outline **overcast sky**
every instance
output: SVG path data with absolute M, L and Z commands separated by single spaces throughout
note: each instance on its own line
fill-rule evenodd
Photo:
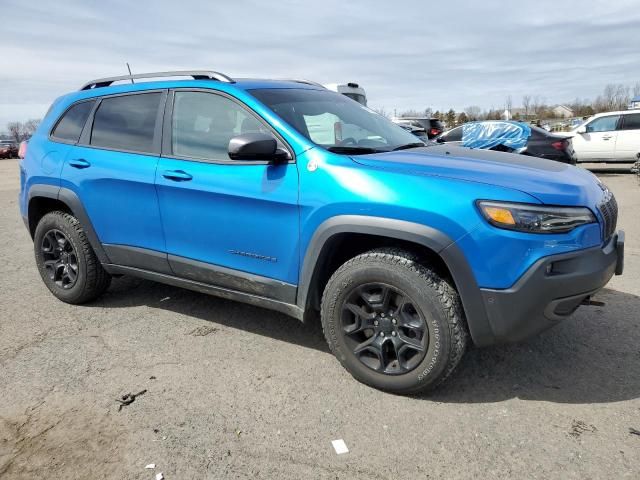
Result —
M 233 76 L 288 77 L 308 78 L 324 83 L 356 81 L 367 90 L 370 106 L 400 111 L 407 108 L 462 109 L 470 105 L 501 108 L 509 94 L 517 107 L 525 94 L 542 96 L 551 104 L 599 94 L 606 83 L 634 84 L 640 80 L 640 0 L 577 1 L 541 0 L 522 2 L 505 1 L 329 0 L 309 2 L 286 0 L 176 1 L 0 0 L 0 10 L 3 20 L 0 41 L 0 131 L 5 129 L 7 121 L 41 117 L 54 98 L 78 87 L 89 79 L 126 73 L 126 60 L 135 72 L 181 69 L 215 69 Z

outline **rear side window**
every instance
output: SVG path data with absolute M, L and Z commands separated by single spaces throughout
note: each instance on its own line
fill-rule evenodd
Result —
M 463 129 L 462 127 L 458 127 L 453 129 L 444 135 L 443 136 L 444 140 L 448 142 L 458 141 L 462 141 L 462 137 Z
M 93 101 L 85 101 L 77 104 L 68 109 L 57 124 L 52 133 L 52 137 L 66 141 L 77 142 L 79 138 L 85 123 L 92 109 L 95 102 Z
M 638 114 L 628 114 L 623 116 L 622 130 L 640 130 L 640 113 Z
M 90 144 L 94 146 L 118 150 L 148 153 L 153 152 L 153 143 L 156 121 L 162 93 L 148 93 L 104 98 L 95 113 L 91 135 Z

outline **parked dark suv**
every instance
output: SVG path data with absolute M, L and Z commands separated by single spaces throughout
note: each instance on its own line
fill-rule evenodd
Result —
M 34 242 L 35 261 L 45 286 L 59 299 L 74 305 L 94 300 L 107 289 L 113 275 L 131 275 L 266 307 L 308 322 L 320 318 L 330 350 L 355 378 L 377 388 L 404 394 L 426 389 L 443 381 L 455 368 L 470 342 L 480 346 L 524 339 L 564 320 L 623 268 L 623 233 L 616 231 L 617 206 L 613 194 L 590 172 L 560 163 L 497 152 L 425 144 L 384 117 L 339 94 L 309 82 L 235 79 L 219 73 L 198 71 L 137 75 L 96 80 L 56 100 L 30 141 L 20 165 L 20 210 Z M 161 77 L 179 75 L 192 79 L 162 81 Z M 112 84 L 151 78 L 147 83 Z
M 0 140 L 0 158 L 16 158 L 18 153 L 18 148 L 15 142 L 8 140 Z

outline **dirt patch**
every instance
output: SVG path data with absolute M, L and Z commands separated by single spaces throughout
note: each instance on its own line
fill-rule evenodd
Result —
M 67 479 L 84 478 L 115 478 L 126 470 L 123 457 L 126 453 L 127 437 L 125 428 L 108 413 L 75 407 L 66 409 L 52 408 L 43 403 L 25 411 L 24 415 L 13 418 L 0 417 L 0 477 L 4 479 L 63 478 Z

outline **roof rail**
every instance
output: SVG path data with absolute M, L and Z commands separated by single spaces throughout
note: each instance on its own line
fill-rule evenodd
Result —
M 91 81 L 83 85 L 80 90 L 87 90 L 97 88 L 110 86 L 114 82 L 119 81 L 140 79 L 185 76 L 189 76 L 196 80 L 207 79 L 228 83 L 234 83 L 234 80 L 226 75 L 215 71 L 169 71 L 165 72 L 158 72 L 119 76 L 97 79 Z

